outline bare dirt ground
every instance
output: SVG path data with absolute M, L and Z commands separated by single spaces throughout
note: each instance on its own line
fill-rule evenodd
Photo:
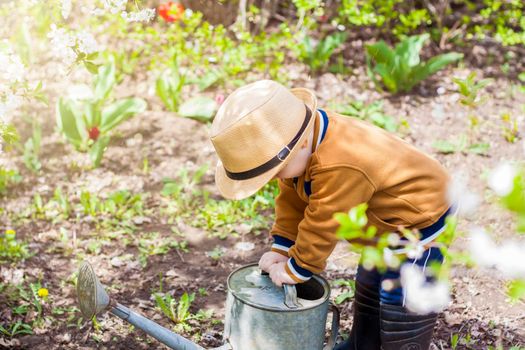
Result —
M 0 277 L 5 280 L 16 270 L 21 270 L 27 281 L 40 281 L 50 292 L 49 300 L 44 306 L 44 315 L 50 315 L 54 307 L 72 308 L 77 306 L 74 276 L 81 260 L 89 260 L 115 299 L 169 328 L 174 326 L 156 307 L 151 295 L 161 287 L 178 297 L 184 292 L 195 292 L 197 296 L 190 310 L 213 309 L 215 316 L 202 322 L 190 321 L 191 329 L 182 333 L 205 347 L 220 345 L 226 295 L 226 278 L 235 268 L 257 260 L 270 244 L 267 230 L 258 235 L 238 229 L 236 237 L 231 235 L 224 239 L 210 236 L 208 230 L 191 226 L 191 220 L 171 216 L 162 211 L 167 201 L 160 195 L 163 177 L 174 177 L 183 167 L 191 173 L 205 163 L 211 164 L 200 186 L 209 190 L 213 199 L 219 196 L 213 185 L 213 170 L 216 159 L 207 137 L 208 126 L 158 110 L 160 105 L 154 97 L 148 96 L 149 110 L 120 126 L 99 169 L 86 171 L 87 157 L 72 150 L 53 130 L 54 116 L 47 113 L 39 116 L 45 123 L 42 155 L 43 171 L 38 177 L 25 170 L 19 156 L 8 159 L 22 169 L 23 182 L 11 188 L 0 204 L 5 210 L 0 219 L 0 230 L 15 228 L 19 239 L 28 241 L 32 257 L 17 264 L 0 266 Z M 456 69 L 440 73 L 410 95 L 392 97 L 372 89 L 363 71 L 355 71 L 352 77 L 340 79 L 330 73 L 310 80 L 298 79 L 296 84 L 316 89 L 322 107 L 331 103 L 359 99 L 369 101 L 384 99 L 387 114 L 406 120 L 410 127 L 403 130 L 404 138 L 437 158 L 454 174 L 468 174 L 471 189 L 485 199 L 474 216 L 461 220 L 460 229 L 466 231 L 472 225 L 485 226 L 501 240 L 513 236 L 512 219 L 501 211 L 485 185 L 484 174 L 503 160 L 521 160 L 525 154 L 521 141 L 511 144 L 502 137 L 501 115 L 507 112 L 518 119 L 523 138 L 525 94 L 513 91 L 513 80 L 498 78 L 487 90 L 487 101 L 471 113 L 460 105 L 451 76 L 467 76 L 467 69 Z M 435 349 L 451 349 L 451 335 L 458 334 L 460 341 L 456 349 L 483 349 L 499 345 L 506 349 L 514 345 L 525 347 L 525 303 L 510 304 L 506 299 L 503 280 L 494 272 L 456 268 L 453 277 L 453 302 L 441 316 L 435 332 Z M 109 314 L 100 316 L 96 327 L 91 323 L 77 323 L 80 311 L 71 309 L 66 313 L 47 319 L 33 334 L 13 338 L 1 338 L 0 348 L 29 349 L 158 349 L 165 348 L 151 338 Z M 59 186 L 72 202 L 78 202 L 79 191 L 84 188 L 103 197 L 117 190 L 127 190 L 133 193 L 146 193 L 144 216 L 134 220 L 134 227 L 130 232 L 120 229 L 99 227 L 89 218 L 81 217 L 53 223 L 51 219 L 14 219 L 30 205 L 34 194 L 39 193 L 46 201 Z M 147 232 L 159 232 L 158 239 L 187 240 L 188 252 L 172 249 L 168 253 L 149 256 L 145 268 L 140 264 L 136 238 Z M 483 156 L 462 152 L 447 155 L 437 154 L 430 144 L 437 139 L 452 139 L 465 132 L 477 140 L 490 143 L 489 156 Z M 329 279 L 354 277 L 358 256 L 349 252 L 346 243 L 341 242 L 332 257 L 324 276 Z M 340 305 L 342 312 L 341 333 L 348 334 L 351 326 L 351 301 Z M 242 241 L 255 243 L 255 249 L 248 251 L 236 250 L 235 243 Z M 0 320 L 8 322 L 14 318 L 9 309 L 0 306 Z M 122 93 L 145 96 L 144 85 L 136 84 L 134 90 Z M 479 127 L 469 128 L 468 115 L 473 113 L 479 118 Z M 221 246 L 224 255 L 217 259 L 211 259 L 208 253 Z M 289 74 L 305 77 L 304 72 L 290 67 Z M 104 237 L 102 245 L 93 247 L 93 241 Z M 461 237 L 455 245 L 463 248 L 466 239 Z M 0 294 L 0 305 L 4 305 L 6 296 Z M 148 159 L 148 170 L 144 171 L 144 158 Z M 61 228 L 67 232 L 68 239 L 63 239 Z M 342 289 L 333 289 L 334 298 Z

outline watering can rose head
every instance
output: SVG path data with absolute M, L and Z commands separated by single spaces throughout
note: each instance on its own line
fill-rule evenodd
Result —
M 158 11 L 159 14 L 165 21 L 170 22 L 175 22 L 179 20 L 183 17 L 184 13 L 184 7 L 182 4 L 173 2 L 174 1 L 169 1 L 160 5 L 159 4 Z

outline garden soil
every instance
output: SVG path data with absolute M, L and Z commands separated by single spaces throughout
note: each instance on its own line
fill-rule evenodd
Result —
M 23 182 L 11 188 L 0 204 L 10 212 L 22 211 L 29 206 L 35 192 L 47 199 L 51 197 L 55 188 L 61 186 L 64 192 L 73 195 L 83 189 L 103 195 L 122 189 L 135 193 L 147 192 L 146 207 L 154 210 L 152 215 L 135 220 L 139 232 L 158 232 L 160 237 L 188 240 L 188 252 L 171 249 L 167 254 L 150 256 L 144 269 L 139 265 L 137 246 L 120 236 L 109 239 L 93 253 L 87 246 L 101 234 L 88 219 L 64 221 L 56 224 L 42 220 L 29 220 L 16 226 L 17 237 L 28 242 L 32 257 L 20 263 L 0 267 L 2 279 L 19 269 L 27 280 L 40 280 L 49 291 L 49 302 L 44 305 L 44 315 L 58 307 L 69 308 L 78 306 L 73 281 L 82 256 L 89 261 L 114 299 L 169 328 L 174 326 L 156 307 L 152 295 L 158 289 L 179 296 L 185 291 L 197 293 L 190 312 L 195 313 L 200 309 L 214 310 L 214 318 L 203 321 L 189 320 L 191 328 L 182 332 L 205 348 L 221 345 L 227 277 L 232 270 L 257 260 L 270 246 L 268 231 L 257 234 L 245 232 L 240 221 L 235 234 L 225 238 L 211 237 L 206 230 L 193 227 L 182 220 L 169 221 L 157 212 L 163 200 L 161 194 L 163 177 L 175 177 L 183 167 L 191 173 L 207 162 L 210 166 L 201 183 L 214 199 L 220 197 L 214 186 L 213 170 L 216 158 L 207 136 L 208 126 L 164 111 L 154 110 L 147 111 L 122 124 L 113 138 L 99 169 L 84 171 L 89 164 L 86 154 L 77 153 L 53 131 L 54 115 L 39 115 L 45 124 L 41 158 L 43 162 L 42 175 L 36 176 L 22 169 Z M 392 96 L 378 92 L 371 85 L 363 71 L 354 71 L 352 76 L 340 78 L 328 73 L 310 80 L 304 70 L 290 65 L 288 71 L 300 85 L 315 89 L 322 107 L 358 99 L 367 101 L 384 100 L 386 113 L 406 122 L 399 133 L 404 139 L 439 159 L 452 175 L 468 178 L 468 189 L 479 194 L 483 200 L 477 211 L 460 221 L 460 230 L 466 231 L 474 225 L 487 227 L 499 239 L 510 239 L 515 233 L 512 218 L 498 207 L 493 194 L 486 187 L 486 173 L 504 160 L 516 160 L 524 158 L 523 136 L 525 95 L 515 90 L 515 81 L 505 78 L 497 78 L 488 89 L 485 103 L 471 111 L 458 102 L 459 96 L 450 76 L 465 77 L 469 71 L 462 69 L 443 71 L 408 95 Z M 450 349 L 451 337 L 456 333 L 460 339 L 457 349 L 483 349 L 500 344 L 506 349 L 513 345 L 525 346 L 525 306 L 523 302 L 510 303 L 505 293 L 505 283 L 501 276 L 490 270 L 475 270 L 459 267 L 452 272 L 452 304 L 441 314 L 435 333 L 433 349 Z M 161 349 L 165 347 L 109 313 L 99 316 L 96 326 L 91 322 L 78 323 L 79 310 L 54 316 L 57 321 L 45 321 L 33 334 L 14 338 L 0 338 L 0 348 L 26 349 Z M 341 242 L 331 257 L 323 277 L 330 279 L 354 279 L 358 256 L 350 251 L 347 243 Z M 488 157 L 463 151 L 447 155 L 436 153 L 431 144 L 438 139 L 454 140 L 463 134 L 473 141 L 491 143 Z M 501 117 L 504 112 L 519 120 L 521 140 L 510 144 L 503 138 Z M 136 83 L 133 91 L 120 91 L 121 95 L 146 96 L 150 106 L 162 106 L 153 95 L 148 93 L 146 83 Z M 351 327 L 352 299 L 338 306 L 342 310 L 341 334 L 347 336 Z M 240 250 L 236 244 L 241 241 L 255 244 L 252 250 Z M 10 320 L 11 311 L 0 307 L 0 320 Z M 12 157 L 8 161 L 24 169 L 21 157 Z M 460 238 L 453 246 L 463 249 L 468 238 Z M 474 128 L 469 126 L 470 116 L 475 116 L 479 122 Z M 333 298 L 345 290 L 339 287 L 332 290 Z M 215 259 L 209 256 L 216 249 L 223 255 Z M 5 224 L 0 222 L 0 229 L 11 227 L 4 215 Z M 63 241 L 61 228 L 69 233 L 69 239 Z M 228 94 L 230 90 L 213 92 Z

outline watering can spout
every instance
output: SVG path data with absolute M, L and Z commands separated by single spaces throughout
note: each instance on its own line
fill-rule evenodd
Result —
M 88 320 L 108 309 L 114 315 L 128 322 L 173 349 L 178 350 L 202 350 L 205 349 L 187 339 L 169 330 L 133 311 L 125 306 L 111 300 L 111 299 L 98 279 L 92 267 L 88 262 L 84 262 L 80 268 L 77 283 L 77 294 L 82 314 Z M 231 350 L 230 346 L 227 344 L 215 349 L 218 350 Z

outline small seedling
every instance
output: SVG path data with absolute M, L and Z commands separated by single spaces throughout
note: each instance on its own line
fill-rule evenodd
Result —
M 473 108 L 481 104 L 485 101 L 485 98 L 480 95 L 481 90 L 488 86 L 492 81 L 492 79 L 483 79 L 479 81 L 476 81 L 476 72 L 471 72 L 465 79 L 455 78 L 452 79 L 457 86 L 462 97 L 460 99 L 460 103 L 468 107 Z
M 181 92 L 186 80 L 185 74 L 181 73 L 178 63 L 176 59 L 172 59 L 170 67 L 163 71 L 157 79 L 156 84 L 156 92 L 168 110 L 173 112 L 177 111 L 181 100 Z
M 15 183 L 19 183 L 22 179 L 22 178 L 16 170 L 8 169 L 5 168 L 0 166 L 0 195 L 1 195 L 5 194 L 8 186 Z
M 61 188 L 57 187 L 54 193 L 54 200 L 59 204 L 59 208 L 60 208 L 63 215 L 67 218 L 69 217 L 71 210 L 71 205 L 69 201 L 68 196 L 62 192 Z
M 163 294 L 161 293 L 155 293 L 154 296 L 157 306 L 163 313 L 166 316 L 176 325 L 176 329 L 187 331 L 191 330 L 191 326 L 187 322 L 191 319 L 195 318 L 196 316 L 191 314 L 189 310 L 195 298 L 195 293 L 189 294 L 185 291 L 178 301 L 168 293 Z
M 4 232 L 4 233 L 0 238 L 0 262 L 4 262 L 17 261 L 25 259 L 29 257 L 30 255 L 27 248 L 27 244 L 20 242 L 16 240 L 16 234 L 15 230 L 9 229 Z
M 180 170 L 176 178 L 172 179 L 167 178 L 163 179 L 164 186 L 161 192 L 162 195 L 171 198 L 169 203 L 173 214 L 180 214 L 195 209 L 200 203 L 196 199 L 203 196 L 207 197 L 207 193 L 201 189 L 199 185 L 201 182 L 203 177 L 208 169 L 208 165 L 206 164 L 198 168 L 190 177 L 187 169 Z
M 175 249 L 180 251 L 187 252 L 189 251 L 187 241 L 177 241 L 170 237 L 165 238 L 161 238 L 159 232 L 150 232 L 152 233 L 145 234 L 144 237 L 138 239 L 139 261 L 144 268 L 147 264 L 148 257 L 154 255 L 164 255 L 168 253 L 171 249 Z
M 507 142 L 511 143 L 515 143 L 517 141 L 519 134 L 518 123 L 518 119 L 516 118 L 512 118 L 510 114 L 506 113 L 501 116 L 501 119 L 503 124 L 502 128 L 503 132 L 503 136 Z
M 459 342 L 459 335 L 456 333 L 455 333 L 451 335 L 451 342 L 450 340 L 452 350 L 454 350 L 456 349 Z
M 432 147 L 436 149 L 439 152 L 445 154 L 458 153 L 456 152 L 471 153 L 481 155 L 487 155 L 490 148 L 490 143 L 469 143 L 466 135 L 462 134 L 456 139 L 451 141 L 445 140 L 437 140 L 432 143 Z
M 206 252 L 206 255 L 212 259 L 216 261 L 220 260 L 224 255 L 226 251 L 225 252 L 225 248 L 220 246 L 216 246 L 212 251 Z
M 39 161 L 39 157 L 41 142 L 41 127 L 39 123 L 34 120 L 32 122 L 32 135 L 25 143 L 23 149 L 23 161 L 26 167 L 30 170 L 35 173 L 39 172 L 42 166 L 41 162 Z
M 0 326 L 0 333 L 12 338 L 13 337 L 17 335 L 21 335 L 25 334 L 29 335 L 33 334 L 32 328 L 30 324 L 23 323 L 22 321 L 18 321 L 12 325 L 8 325 L 8 328 L 6 328 L 1 325 Z

